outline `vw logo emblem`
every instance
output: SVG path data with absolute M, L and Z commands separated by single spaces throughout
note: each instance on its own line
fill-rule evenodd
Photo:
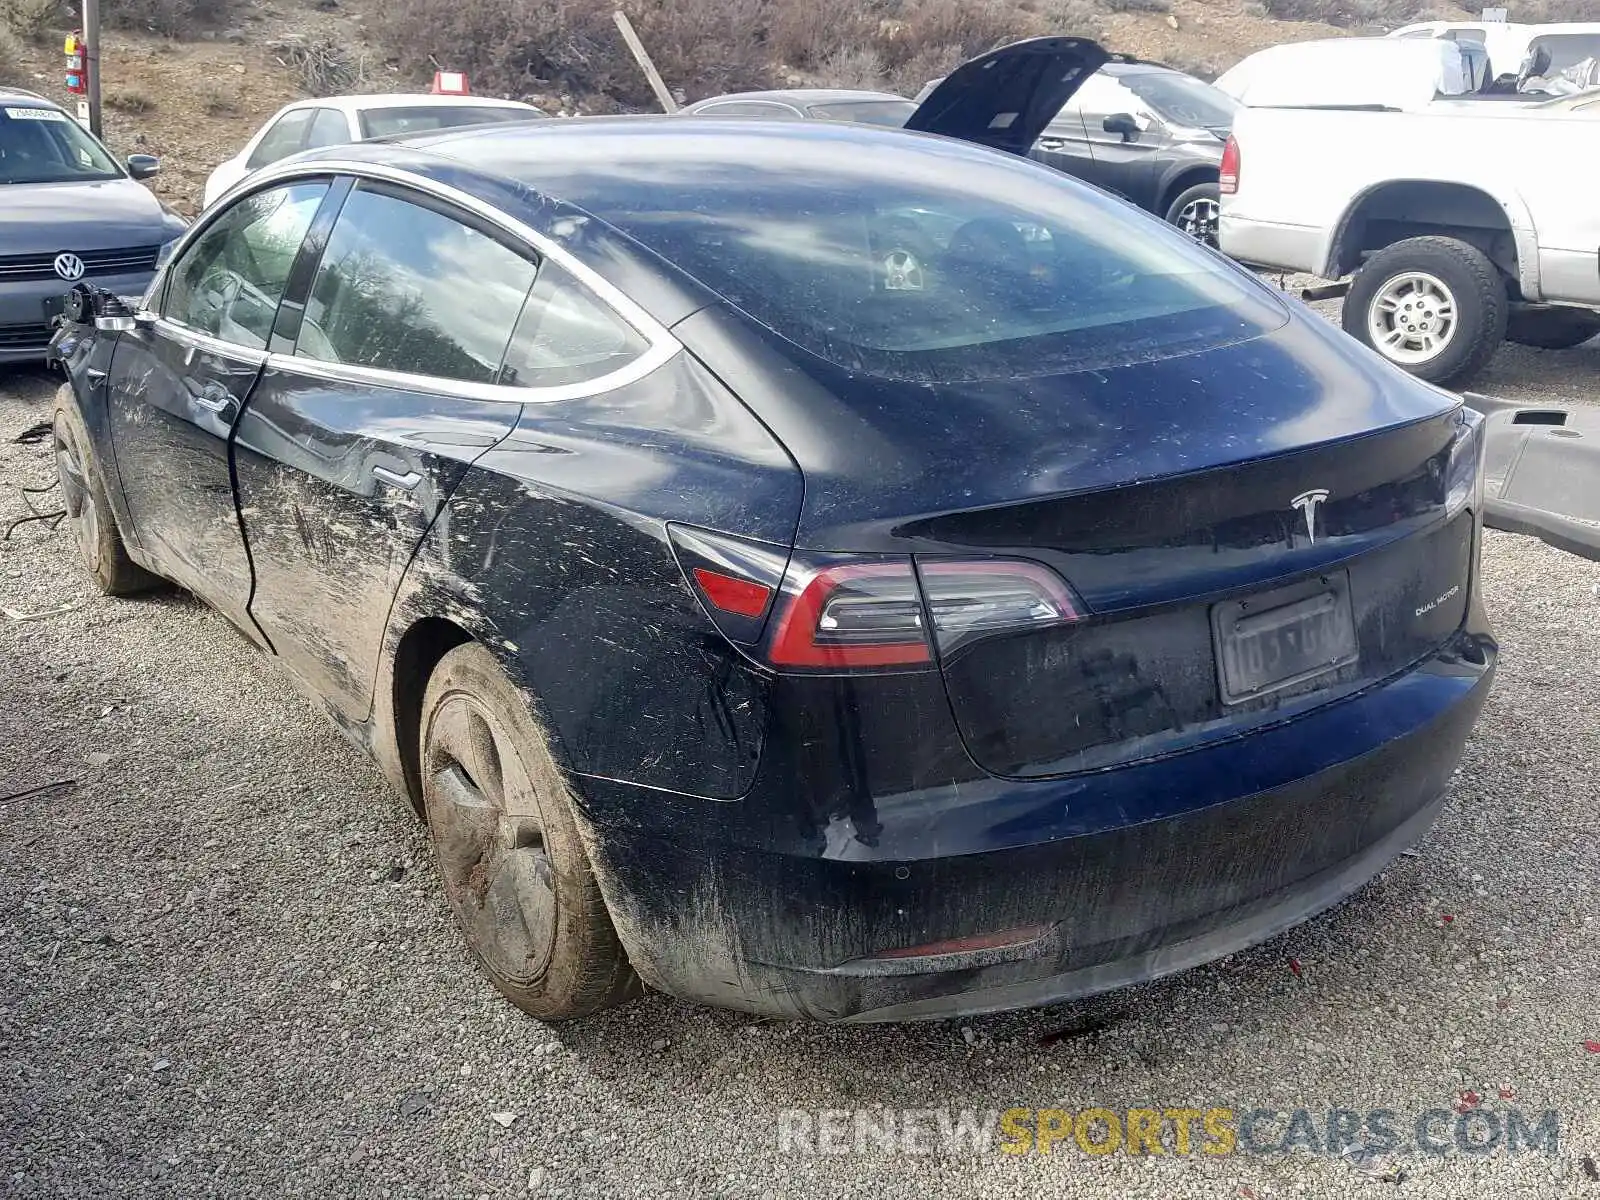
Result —
M 61 253 L 56 256 L 53 262 L 53 268 L 60 278 L 69 281 L 76 281 L 84 274 L 85 266 L 81 258 L 71 253 Z

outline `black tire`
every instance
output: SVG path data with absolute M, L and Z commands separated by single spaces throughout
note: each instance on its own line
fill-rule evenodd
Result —
M 424 696 L 420 732 L 424 805 L 449 906 L 479 968 L 502 994 L 537 1019 L 556 1021 L 586 1016 L 637 994 L 640 987 L 608 913 L 575 820 L 570 788 L 523 696 L 507 680 L 490 652 L 471 642 L 446 653 L 433 672 Z
M 1191 186 L 1176 196 L 1168 207 L 1165 217 L 1167 222 L 1181 228 L 1192 237 L 1214 248 L 1218 246 L 1218 226 L 1220 191 L 1218 183 L 1214 181 Z M 1201 211 L 1191 213 L 1192 208 Z
M 1464 381 L 1487 365 L 1505 337 L 1509 306 L 1504 278 L 1486 255 L 1470 244 L 1448 237 L 1428 236 L 1402 240 L 1374 254 L 1356 274 L 1343 305 L 1342 322 L 1344 330 L 1412 374 L 1435 384 Z M 1413 358 L 1403 346 L 1394 354 L 1378 343 L 1372 328 L 1373 321 L 1384 322 L 1408 339 L 1412 335 L 1398 328 L 1398 312 L 1391 317 L 1374 312 L 1374 306 L 1408 275 L 1425 274 L 1442 285 L 1452 303 L 1450 331 L 1435 350 L 1418 347 Z M 1435 322 L 1437 309 L 1430 309 L 1418 322 Z
M 60 386 L 54 402 L 53 421 L 56 466 L 66 519 L 84 563 L 99 588 L 108 595 L 125 596 L 160 586 L 161 580 L 131 561 L 108 500 L 103 475 L 70 384 Z
M 1513 313 L 1508 320 L 1506 340 L 1522 345 L 1544 349 L 1568 349 L 1582 344 L 1600 333 L 1600 314 L 1588 310 L 1565 308 L 1527 309 Z

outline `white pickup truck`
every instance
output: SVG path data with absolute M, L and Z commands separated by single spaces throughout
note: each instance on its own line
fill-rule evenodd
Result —
M 1388 96 L 1375 80 L 1325 88 L 1310 98 L 1289 88 L 1269 106 L 1256 98 L 1236 114 L 1221 170 L 1220 246 L 1225 253 L 1245 263 L 1348 282 L 1307 290 L 1312 299 L 1344 294 L 1343 327 L 1390 360 L 1430 382 L 1460 382 L 1484 366 L 1504 338 L 1553 349 L 1579 344 L 1600 331 L 1600 112 L 1565 101 L 1530 103 L 1511 97 L 1436 98 L 1405 93 Z

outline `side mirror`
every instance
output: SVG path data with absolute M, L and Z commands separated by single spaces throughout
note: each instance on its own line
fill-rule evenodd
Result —
M 1117 113 L 1105 117 L 1102 123 L 1102 127 L 1106 132 L 1120 134 L 1124 142 L 1136 140 L 1142 131 L 1141 127 L 1135 117 L 1128 113 Z
M 133 154 L 128 156 L 126 163 L 127 169 L 131 177 L 136 180 L 147 179 L 157 174 L 160 169 L 160 161 L 157 156 L 145 154 Z

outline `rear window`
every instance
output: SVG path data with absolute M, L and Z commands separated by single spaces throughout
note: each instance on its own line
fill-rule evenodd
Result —
M 886 98 L 879 100 L 861 100 L 820 103 L 811 105 L 808 110 L 813 118 L 874 125 L 897 128 L 903 127 L 918 105 L 908 100 Z
M 52 106 L 19 102 L 0 105 L 0 185 L 119 179 L 123 172 L 99 143 L 66 113 Z
M 359 119 L 364 138 L 373 138 L 454 128 L 479 124 L 501 123 L 534 118 L 543 115 L 534 110 L 482 105 L 463 105 L 457 106 L 433 105 L 424 106 L 371 109 L 360 112 Z
M 888 138 L 870 154 L 836 152 L 807 141 L 773 138 L 774 161 L 760 169 L 631 165 L 574 181 L 570 197 L 694 275 L 765 327 L 842 367 L 894 378 L 949 380 L 1040 374 L 1177 354 L 1242 340 L 1283 324 L 1287 314 L 1265 289 L 1167 225 L 1027 160 L 942 146 L 930 139 L 890 147 Z

